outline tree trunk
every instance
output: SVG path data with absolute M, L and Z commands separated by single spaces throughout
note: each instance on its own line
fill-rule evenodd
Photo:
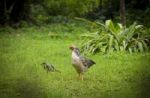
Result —
M 109 13 L 108 16 L 109 19 L 113 19 L 113 11 L 112 4 L 112 0 L 109 0 L 108 13 Z
M 121 22 L 124 27 L 126 26 L 126 22 L 125 11 L 125 0 L 120 0 L 120 14 Z
M 10 6 L 6 0 L 4 0 L 4 24 L 7 25 L 8 25 L 10 21 L 10 17 L 12 16 L 10 16 L 16 2 L 17 1 L 12 2 L 12 4 L 10 3 L 11 4 Z M 8 7 L 8 5 L 9 5 L 9 6 Z
M 99 3 L 99 7 L 101 11 L 102 9 L 102 4 L 103 0 L 100 0 Z

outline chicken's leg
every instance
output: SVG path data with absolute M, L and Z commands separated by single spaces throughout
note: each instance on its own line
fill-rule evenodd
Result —
M 79 73 L 79 77 L 82 81 L 83 79 L 83 73 Z

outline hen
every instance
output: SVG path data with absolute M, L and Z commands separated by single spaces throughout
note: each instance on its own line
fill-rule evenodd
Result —
M 74 45 L 69 47 L 72 52 L 72 56 L 71 54 L 72 60 L 72 64 L 75 69 L 79 75 L 80 79 L 83 80 L 83 76 L 84 72 L 86 72 L 92 65 L 96 64 L 94 61 L 81 56 L 80 53 L 79 49 L 75 46 Z

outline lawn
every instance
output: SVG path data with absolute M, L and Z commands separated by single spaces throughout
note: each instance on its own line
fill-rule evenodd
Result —
M 23 28 L 15 30 L 1 30 L 0 33 L 0 94 L 0 98 L 150 98 L 150 52 L 138 53 L 129 54 L 124 52 L 117 52 L 110 54 L 103 54 L 99 53 L 94 55 L 86 55 L 97 63 L 87 71 L 84 76 L 85 78 L 83 82 L 77 78 L 77 74 L 71 64 L 71 52 L 68 47 L 73 44 L 80 46 L 82 41 L 80 35 L 82 32 L 86 32 L 86 29 L 80 28 L 69 28 L 65 26 L 54 25 L 45 28 L 39 27 L 33 27 Z M 61 73 L 53 72 L 48 73 L 39 65 L 43 62 L 53 63 L 57 69 L 61 70 Z

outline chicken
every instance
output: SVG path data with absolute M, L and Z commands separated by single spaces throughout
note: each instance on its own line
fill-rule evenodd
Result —
M 44 62 L 44 63 L 41 64 L 44 69 L 48 72 L 60 72 L 61 74 L 61 71 L 56 69 L 52 64 L 49 64 Z
M 79 77 L 82 81 L 83 80 L 83 76 L 84 72 L 86 72 L 92 65 L 96 64 L 94 61 L 81 56 L 80 53 L 79 49 L 75 46 L 74 45 L 69 47 L 72 52 L 72 56 L 71 54 L 72 60 L 72 64 L 75 69 L 79 75 Z

